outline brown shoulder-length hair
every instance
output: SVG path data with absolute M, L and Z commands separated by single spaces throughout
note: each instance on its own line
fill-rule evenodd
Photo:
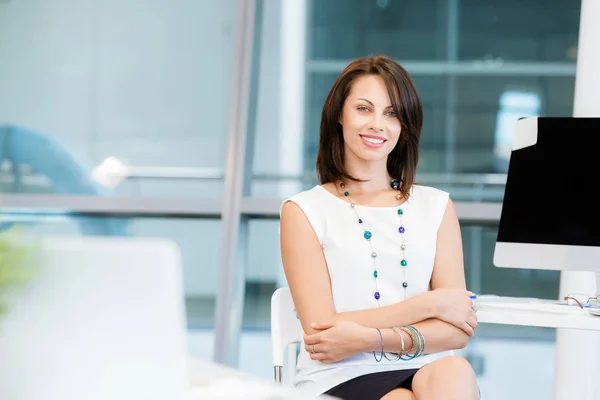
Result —
M 317 174 L 321 184 L 343 180 L 361 181 L 347 173 L 344 163 L 344 142 L 342 129 L 339 120 L 345 101 L 350 93 L 353 82 L 359 77 L 367 75 L 376 75 L 383 78 L 394 110 L 402 129 L 397 145 L 388 156 L 387 169 L 390 176 L 400 182 L 400 190 L 406 199 L 415 180 L 419 151 L 419 146 L 423 117 L 422 103 L 411 77 L 406 70 L 392 59 L 386 56 L 377 56 L 356 59 L 348 65 L 336 80 L 327 97 L 323 107 L 320 126 L 320 141 L 316 164 Z

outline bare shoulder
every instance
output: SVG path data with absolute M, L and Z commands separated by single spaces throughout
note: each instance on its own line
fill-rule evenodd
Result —
M 294 218 L 298 216 L 299 215 L 303 215 L 302 209 L 300 207 L 293 199 L 286 199 L 283 203 L 281 207 L 280 214 L 282 219 L 285 218 Z
M 281 207 L 280 214 L 280 223 L 282 228 L 288 225 L 291 227 L 298 224 L 306 223 L 308 222 L 308 218 L 306 214 L 299 204 L 293 200 L 289 200 L 285 201 Z
M 457 213 L 456 208 L 454 203 L 450 197 L 448 197 L 447 200 L 447 202 L 444 213 L 445 216 L 456 217 L 457 217 Z

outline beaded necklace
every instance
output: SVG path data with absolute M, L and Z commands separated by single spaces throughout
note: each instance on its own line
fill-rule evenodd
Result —
M 363 236 L 369 243 L 371 251 L 371 257 L 373 264 L 373 276 L 375 283 L 375 289 L 374 296 L 379 308 L 380 306 L 379 301 L 381 297 L 378 287 L 377 281 L 379 274 L 376 262 L 377 254 L 373 246 L 372 238 L 373 236 L 372 232 L 367 229 L 363 220 L 357 212 L 356 205 L 352 200 L 348 191 L 344 191 L 343 194 L 348 200 L 351 208 L 354 212 L 358 222 L 361 226 L 363 230 Z M 404 276 L 402 286 L 404 290 L 404 296 L 406 299 L 406 290 L 408 286 L 406 279 L 406 268 L 408 264 L 405 255 L 406 246 L 404 242 L 404 235 L 406 230 L 402 222 L 402 218 L 404 214 L 403 210 L 400 205 L 397 210 L 397 214 L 400 220 L 398 231 L 400 234 L 400 249 L 402 253 L 402 257 L 399 265 L 402 267 Z M 393 180 L 390 185 L 394 190 L 399 191 L 400 185 L 399 180 Z M 396 193 L 395 198 L 400 201 L 404 196 L 400 193 Z M 345 189 L 345 185 L 342 181 L 339 186 L 343 189 Z

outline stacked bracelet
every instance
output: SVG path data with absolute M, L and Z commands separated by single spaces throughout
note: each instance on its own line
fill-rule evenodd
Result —
M 425 339 L 421 332 L 416 328 L 414 326 L 408 325 L 409 326 L 399 327 L 400 329 L 408 334 L 412 341 L 412 346 L 405 354 L 401 359 L 406 361 L 411 360 L 424 354 L 425 346 Z
M 419 342 L 416 334 L 408 326 L 399 327 L 399 329 L 404 332 L 410 337 L 411 341 L 411 346 L 401 358 L 402 360 L 407 361 L 414 359 L 419 349 Z
M 384 343 L 383 336 L 380 329 L 376 328 L 378 332 L 380 337 L 381 347 L 381 354 L 378 360 L 375 352 L 373 352 L 373 355 L 375 359 L 377 362 L 381 362 L 384 356 L 385 356 L 384 347 Z
M 398 353 L 389 352 L 395 358 L 388 357 L 384 349 L 384 342 L 381 330 L 376 328 L 380 336 L 381 348 L 381 352 L 378 359 L 376 352 L 373 352 L 374 357 L 377 362 L 381 362 L 384 357 L 389 361 L 396 361 L 400 360 L 407 361 L 423 355 L 424 353 L 426 341 L 423 335 L 416 327 L 409 325 L 400 327 L 396 326 L 392 327 L 392 330 L 400 336 L 401 342 L 401 351 Z M 410 349 L 406 350 L 404 338 L 401 332 L 405 332 L 411 339 L 412 343 Z
M 425 354 L 425 337 L 421 332 L 421 331 L 414 327 L 412 328 L 415 330 L 416 330 L 418 335 L 421 340 L 421 353 L 419 353 L 418 357 L 423 356 L 421 355 Z
M 390 353 L 396 357 L 396 358 L 392 360 L 386 357 L 389 361 L 396 361 L 400 360 L 403 354 L 405 354 L 405 345 L 404 338 L 402 334 L 402 331 L 397 327 L 392 327 L 392 330 L 400 336 L 401 342 L 401 351 L 398 353 Z

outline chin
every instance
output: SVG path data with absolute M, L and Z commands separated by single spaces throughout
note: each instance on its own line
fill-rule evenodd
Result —
M 357 157 L 358 158 L 364 161 L 369 162 L 374 162 L 387 160 L 387 158 L 389 154 L 389 152 L 384 150 L 385 149 L 379 149 L 376 151 L 362 151 L 357 154 L 355 153 Z

